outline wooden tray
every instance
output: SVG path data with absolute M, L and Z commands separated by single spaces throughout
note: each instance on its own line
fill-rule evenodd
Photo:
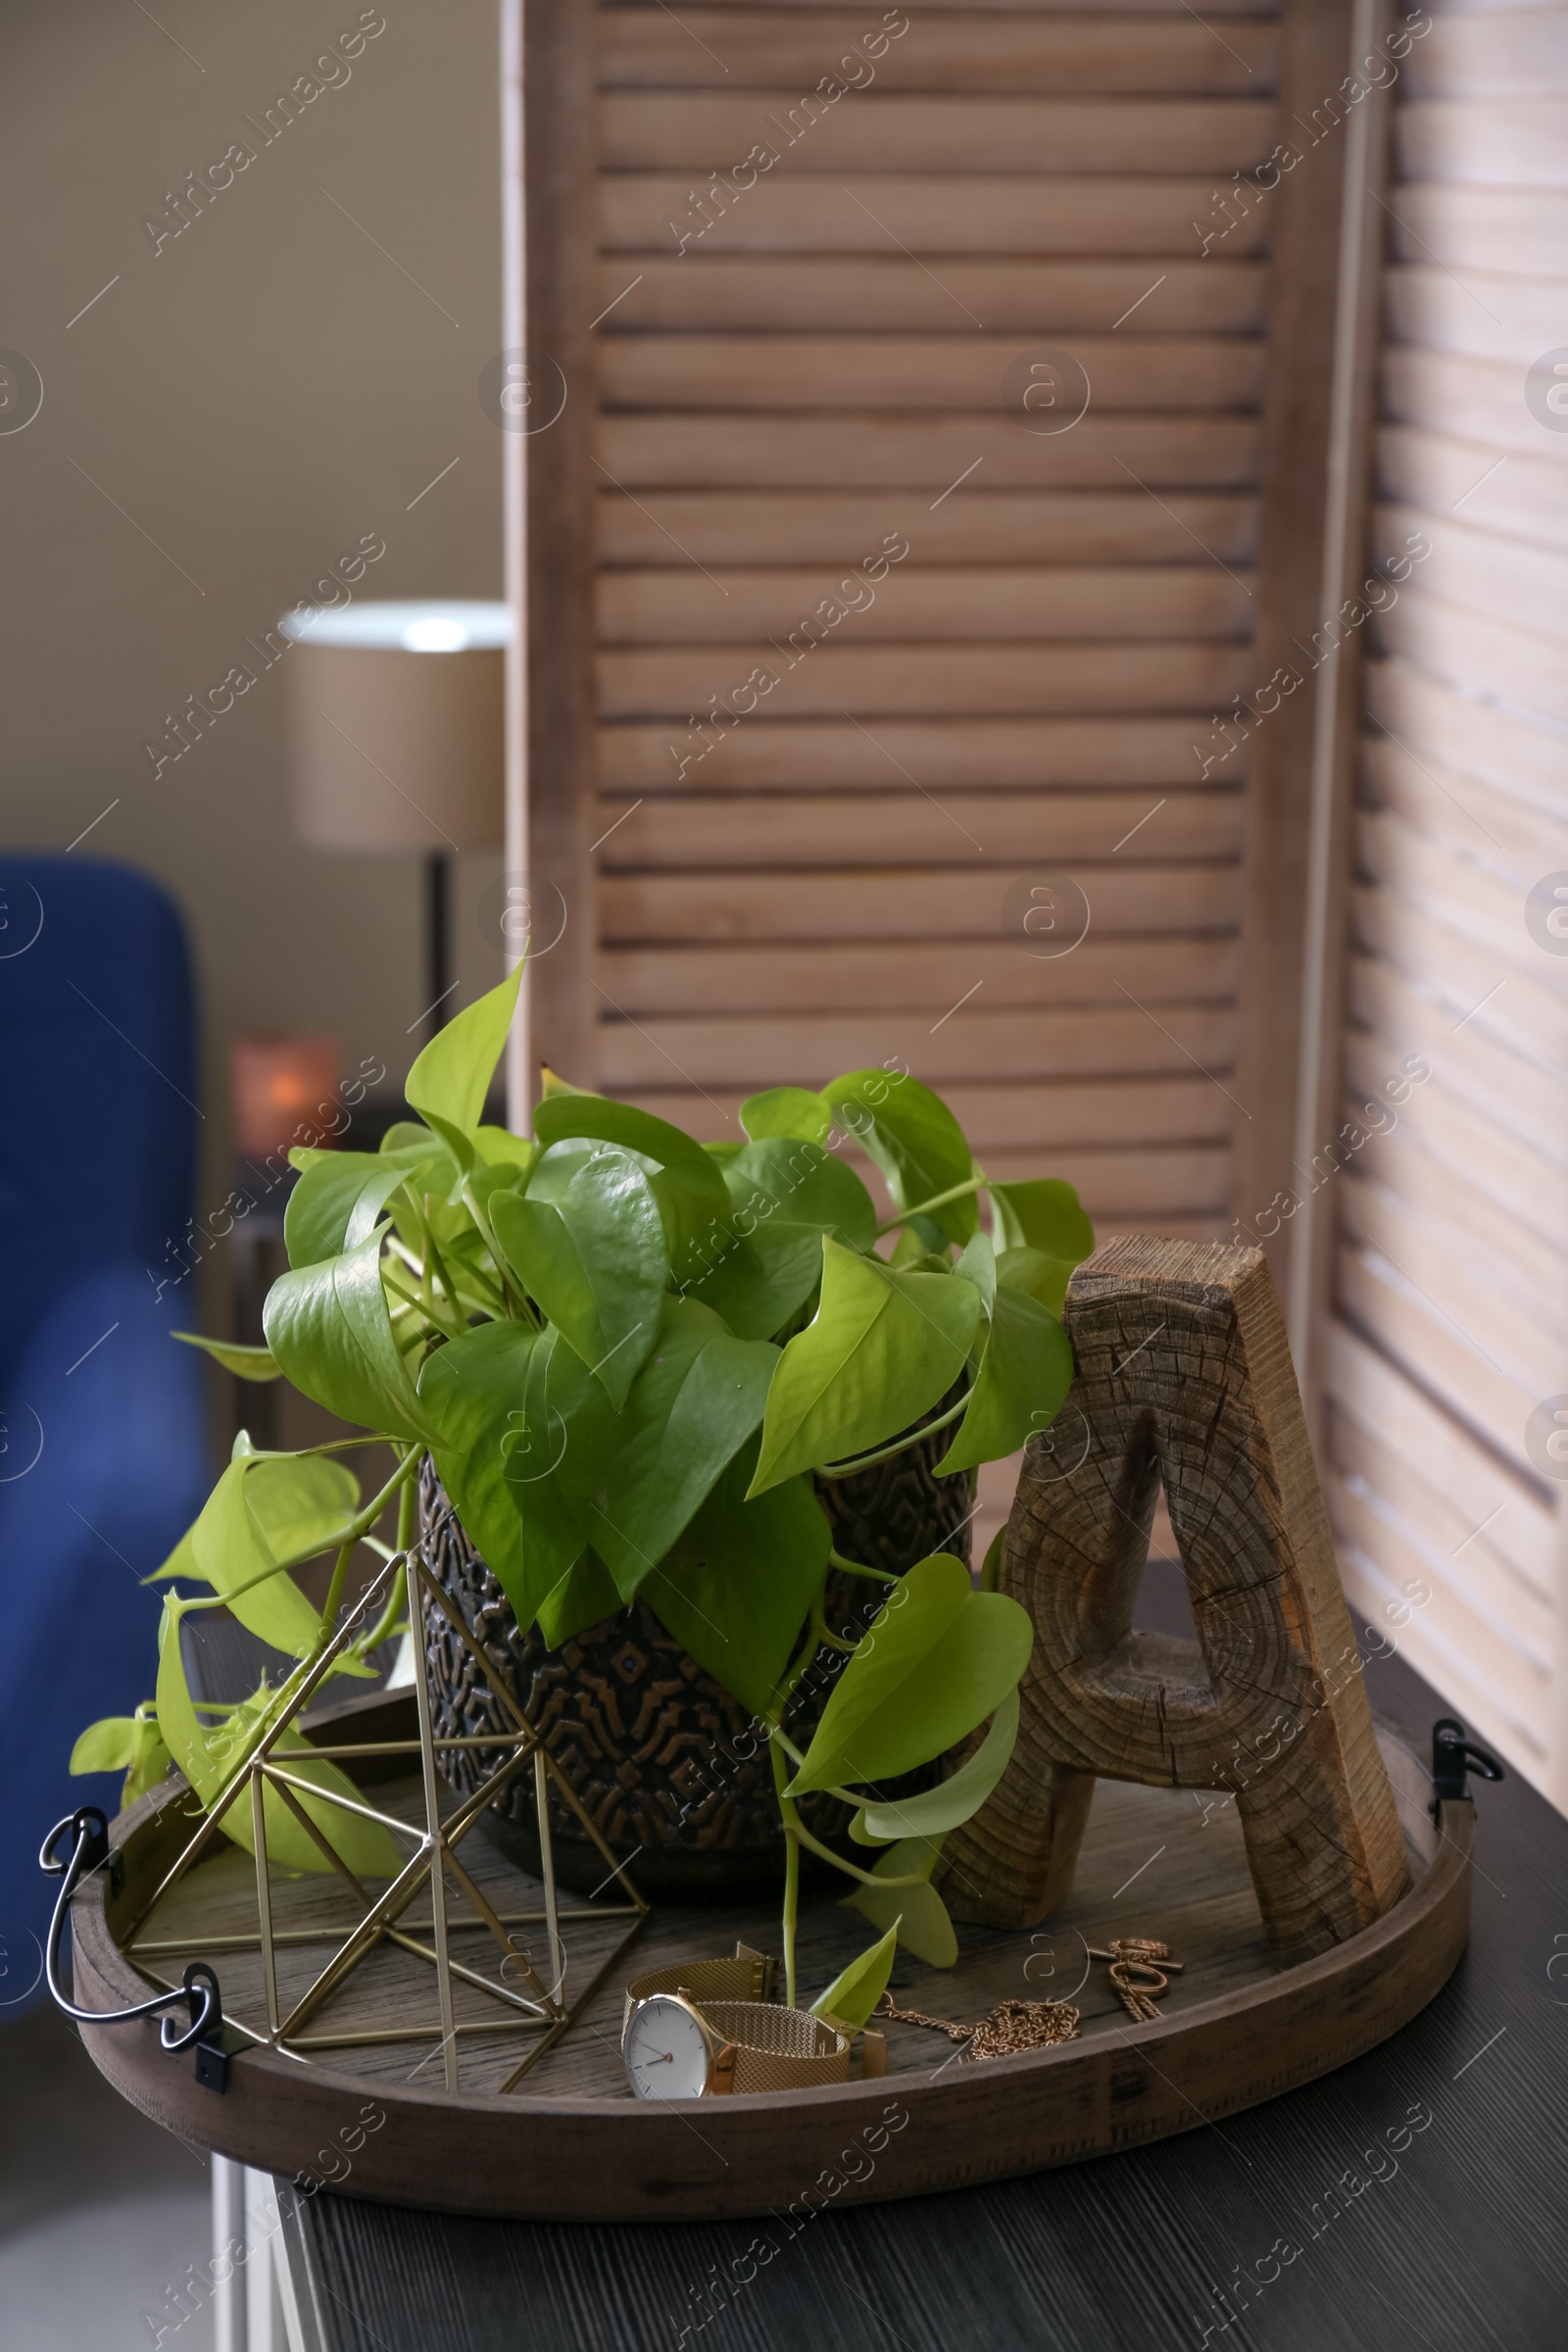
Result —
M 134 2105 L 188 2139 L 275 2174 L 307 2173 L 351 2195 L 461 2212 L 540 2220 L 695 2220 L 935 2192 L 1105 2154 L 1208 2123 L 1293 2088 L 1366 2052 L 1409 2021 L 1446 1983 L 1467 1939 L 1473 1807 L 1448 1801 L 1433 1826 L 1430 1772 L 1398 1734 L 1379 1728 L 1416 1880 L 1412 1893 L 1377 1925 L 1326 1955 L 1279 1975 L 1270 1969 L 1234 1806 L 1209 1795 L 1101 1781 L 1072 1891 L 1036 1935 L 961 1930 L 958 1967 L 942 1973 L 904 1958 L 893 1982 L 898 2005 L 972 2021 L 1004 1996 L 1072 1999 L 1083 2013 L 1080 2040 L 1014 2058 L 970 2062 L 935 2033 L 890 2023 L 887 2077 L 805 2092 L 647 2105 L 626 2091 L 618 2048 L 623 1982 L 669 1959 L 778 1945 L 776 1909 L 657 1910 L 576 2024 L 509 2096 L 497 2089 L 529 2046 L 523 2032 L 462 2036 L 463 2091 L 441 2088 L 435 1978 L 424 1964 L 383 1947 L 320 2015 L 341 2033 L 401 2022 L 416 2037 L 401 2043 L 325 2050 L 309 2062 L 258 2045 L 232 2059 L 224 2095 L 198 2086 L 190 2058 L 164 2055 L 153 2023 L 82 2032 L 98 2067 Z M 95 1874 L 74 1905 L 76 1999 L 107 2010 L 144 1996 L 147 1985 L 117 1941 L 191 1833 L 191 1798 L 177 1782 L 156 1791 L 114 1825 L 125 1876 L 118 1893 Z M 223 1844 L 171 1894 L 140 1935 L 177 1947 L 153 1961 L 163 1983 L 180 1981 L 179 1937 L 255 1927 L 251 1860 Z M 1161 1936 L 1184 1962 L 1156 2025 L 1133 2026 L 1084 1947 L 1128 1933 Z M 809 1905 L 801 1926 L 801 1983 L 808 1999 L 868 1937 L 866 1923 L 829 1898 Z M 335 1882 L 312 1876 L 276 1886 L 276 1927 L 302 1936 L 346 1917 Z M 538 1911 L 538 1886 L 476 1836 L 465 1859 L 498 1911 Z M 263 2015 L 259 1958 L 238 1950 L 215 1954 L 227 2016 L 256 2026 Z M 568 1929 L 568 1966 L 581 1984 L 626 1922 Z M 308 1983 L 325 1954 L 302 1939 L 279 1962 Z M 403 1784 L 378 1785 L 375 1801 L 402 1810 Z M 496 2012 L 478 1993 L 459 2020 Z

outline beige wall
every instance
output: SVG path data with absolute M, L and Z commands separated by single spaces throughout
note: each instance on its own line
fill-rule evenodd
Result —
M 0 436 L 4 668 L 0 843 L 65 847 L 116 801 L 80 849 L 146 867 L 172 888 L 190 922 L 203 996 L 210 1187 L 226 1153 L 222 1098 L 227 1038 L 247 1029 L 311 1025 L 338 1033 L 346 1068 L 372 1054 L 399 1077 L 419 1040 L 407 1032 L 423 1004 L 420 902 L 415 860 L 331 858 L 297 847 L 287 829 L 278 676 L 265 674 L 191 752 L 156 776 L 144 748 L 187 696 L 216 686 L 261 633 L 367 533 L 386 542 L 359 593 L 496 596 L 500 591 L 500 436 L 480 412 L 475 383 L 500 342 L 496 21 L 493 0 L 383 0 L 383 28 L 269 146 L 247 124 L 360 21 L 359 3 L 157 1 L 157 21 L 122 0 L 10 0 L 0 30 L 0 199 L 8 247 L 0 344 L 23 351 L 43 376 L 43 407 L 25 431 Z M 234 183 L 157 253 L 142 220 L 240 138 L 257 152 Z M 473 905 L 500 858 L 465 858 L 457 891 L 464 998 L 501 971 L 477 934 Z

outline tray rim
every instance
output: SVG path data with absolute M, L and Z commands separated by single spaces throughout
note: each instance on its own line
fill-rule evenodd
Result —
M 649 2106 L 641 2102 L 389 2084 L 255 2046 L 233 2056 L 225 2095 L 200 2088 L 187 2065 L 161 2052 L 155 2025 L 80 2030 L 92 2060 L 129 2102 L 181 2136 L 264 2171 L 304 2176 L 365 2104 L 386 2115 L 332 2187 L 339 2193 L 455 2213 L 547 2222 L 690 2221 L 773 2214 L 811 2195 L 844 2206 L 975 2185 L 1128 2148 L 1206 2125 L 1298 2087 L 1372 2050 L 1420 2012 L 1447 1981 L 1468 1937 L 1474 1809 L 1470 1801 L 1445 1801 L 1435 1832 L 1424 1811 L 1431 1776 L 1403 1734 L 1379 1725 L 1402 1824 L 1431 1853 L 1414 1889 L 1370 1929 L 1321 1956 L 1150 2024 L 1016 2056 L 805 2090 Z M 72 1906 L 76 1996 L 85 2006 L 115 2007 L 145 1994 L 145 1984 L 111 1931 L 103 1873 L 80 1888 Z M 116 1849 L 138 1842 L 187 1791 L 166 1782 L 111 1827 Z M 883 2133 L 867 2177 L 841 2180 L 834 2164 L 846 2139 Z

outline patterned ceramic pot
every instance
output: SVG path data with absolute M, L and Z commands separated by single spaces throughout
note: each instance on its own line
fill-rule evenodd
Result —
M 462 1529 L 428 1460 L 420 1484 L 421 1544 L 429 1567 L 458 1607 L 493 1668 L 543 1734 L 615 1857 L 629 1861 L 641 1891 L 655 1901 L 744 1902 L 768 1894 L 782 1882 L 783 1848 L 767 1747 L 741 1703 L 704 1671 L 640 1599 L 551 1651 L 535 1626 L 521 1636 L 502 1589 Z M 963 1475 L 936 1480 L 931 1467 L 950 1440 L 944 1431 L 852 1480 L 821 1483 L 818 1490 L 842 1554 L 901 1574 L 929 1552 L 948 1548 L 968 1561 L 972 1481 Z M 424 1627 L 437 1734 L 469 1737 L 502 1727 L 500 1707 L 466 1648 L 428 1602 Z M 580 1894 L 601 1886 L 608 1865 L 558 1792 L 551 1790 L 552 1842 L 558 1878 Z M 525 1868 L 538 1869 L 539 1853 L 532 1776 L 523 1775 L 490 1808 L 483 1825 Z M 827 1587 L 827 1622 L 851 1635 L 874 1615 L 882 1595 L 870 1581 L 833 1573 Z M 805 1745 L 832 1689 L 826 1678 L 800 1690 L 785 1722 L 798 1744 Z M 803 1801 L 803 1819 L 824 1839 L 842 1838 L 850 1816 L 838 1800 L 818 1795 Z M 447 1760 L 446 1776 L 461 1795 L 477 1786 L 480 1767 L 462 1753 Z M 935 1764 L 894 1786 L 908 1792 L 941 1777 Z

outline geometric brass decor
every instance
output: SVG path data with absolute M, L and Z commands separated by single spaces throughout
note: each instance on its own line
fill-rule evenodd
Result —
M 225 2003 L 225 2022 L 249 2040 L 302 2059 L 330 2049 L 429 2038 L 430 2026 L 390 2022 L 382 2030 L 304 2031 L 341 1985 L 372 1954 L 389 1943 L 433 1965 L 446 2087 L 460 2088 L 460 2036 L 539 2028 L 539 2041 L 499 2088 L 509 2092 L 566 2031 L 641 1929 L 651 1909 L 593 1824 L 544 1740 L 495 1675 L 460 1615 L 415 1549 L 390 1559 L 206 1813 L 190 1841 L 137 1915 L 122 1945 L 126 1958 L 161 1983 L 150 1961 L 220 1950 L 261 1952 L 267 2000 L 266 2027 L 248 2025 Z M 386 1597 L 398 1574 L 406 1580 L 418 1721 L 418 1739 L 335 1746 L 283 1739 L 353 1635 Z M 248 1794 L 255 1848 L 256 1931 L 137 1941 L 152 1911 L 215 1841 L 225 1813 Z M 499 1914 L 462 1864 L 457 1849 L 492 1798 L 532 1762 L 541 1847 L 544 1911 Z M 356 1918 L 308 1931 L 275 1932 L 265 1798 L 271 1789 L 356 1899 Z M 512 1727 L 475 1738 L 433 1737 L 420 1596 L 439 1608 L 473 1656 Z M 601 1851 L 626 1899 L 559 1911 L 547 1798 L 551 1781 Z M 422 1778 L 423 1823 L 408 1821 L 312 1780 L 296 1768 L 318 1758 L 344 1762 L 401 1755 L 417 1758 Z M 416 1848 L 401 1872 L 377 1894 L 366 1887 L 300 1797 L 372 1821 Z M 631 1924 L 571 2000 L 566 1999 L 562 1921 L 628 1917 Z M 335 1940 L 338 1945 L 305 1991 L 282 2012 L 276 1961 L 279 1944 Z M 502 1751 L 480 1786 L 459 1802 L 441 1778 L 436 1760 L 445 1750 Z M 501 1948 L 505 1982 L 451 1957 L 452 1931 L 483 1925 Z M 453 1979 L 489 1995 L 505 2012 L 493 2020 L 458 2020 L 454 2013 Z M 511 1930 L 543 1923 L 549 1941 L 548 1984 Z M 400 1923 L 427 1887 L 431 1906 L 429 1942 Z M 451 1909 L 449 1882 L 472 1912 Z

